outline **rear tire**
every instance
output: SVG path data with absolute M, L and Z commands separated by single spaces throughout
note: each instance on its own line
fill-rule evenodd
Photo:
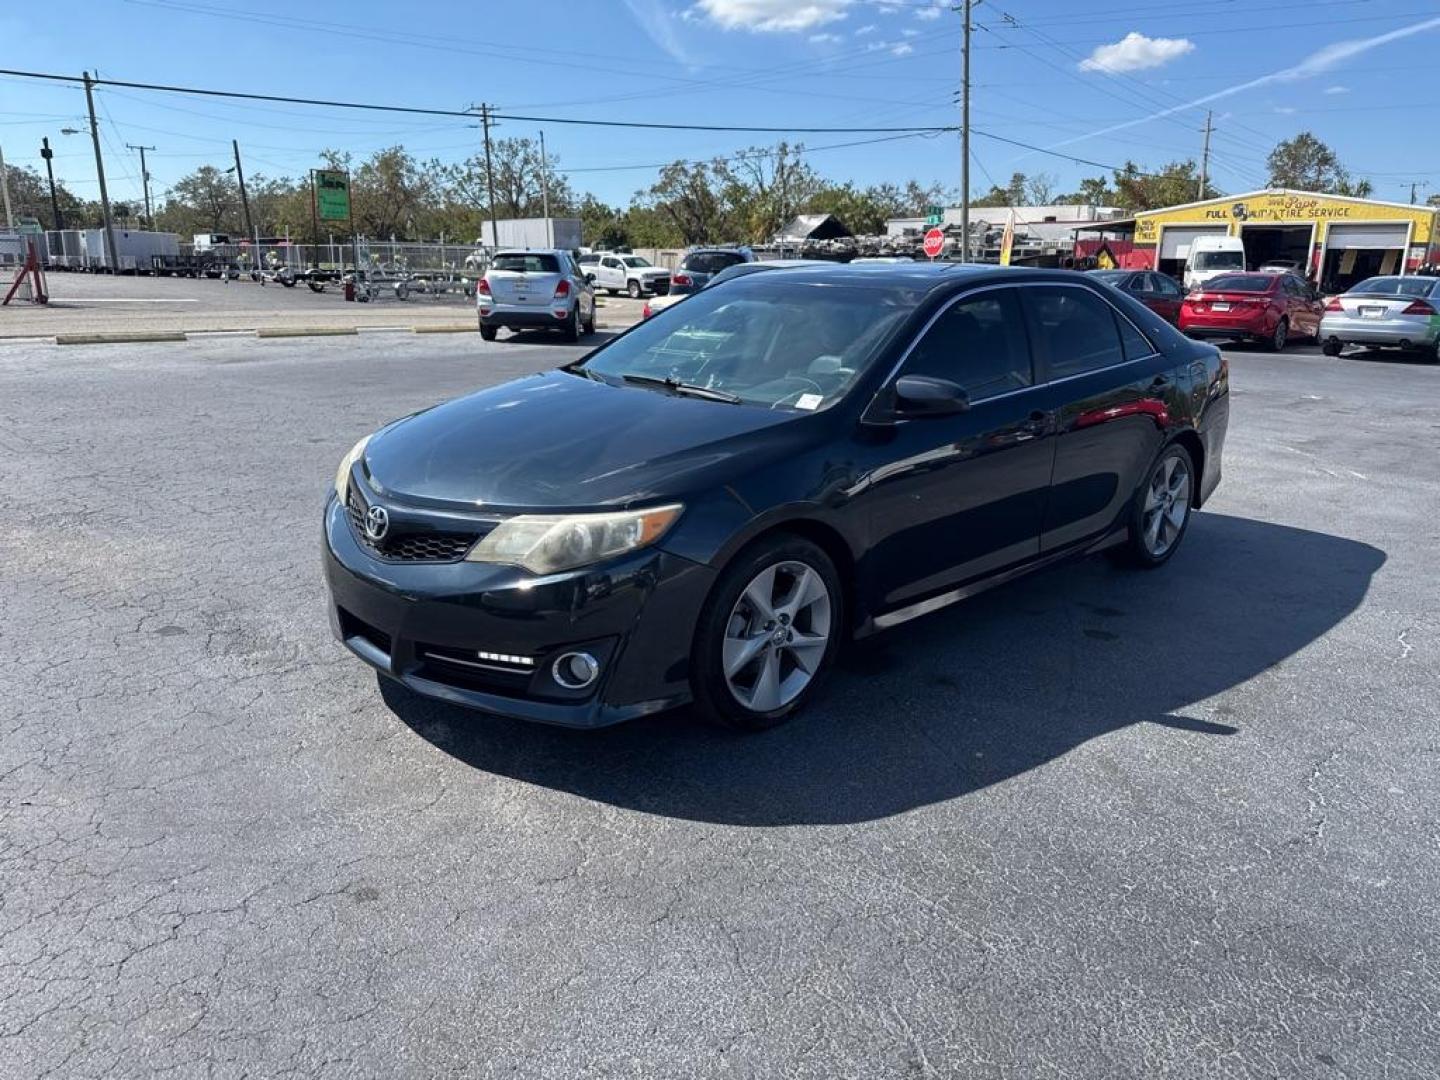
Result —
M 498 332 L 498 327 L 492 326 L 487 326 L 482 324 L 480 327 L 480 333 L 483 340 L 488 342 L 496 340 Z
M 1328 357 L 1337 357 L 1341 354 L 1343 347 L 1342 343 L 1334 339 L 1323 341 L 1321 348 L 1322 354 Z
M 582 332 L 586 335 L 591 335 L 595 333 L 596 329 L 596 318 L 593 305 L 591 311 L 583 324 Z
M 568 342 L 579 342 L 581 331 L 578 303 L 572 310 L 564 325 L 562 332 L 564 339 Z
M 1122 564 L 1143 569 L 1154 569 L 1168 561 L 1181 544 L 1193 513 L 1193 497 L 1199 482 L 1190 453 L 1181 443 L 1171 443 L 1162 449 L 1150 469 L 1146 471 L 1132 499 L 1124 542 L 1109 551 Z
M 1264 348 L 1270 352 L 1282 352 L 1289 340 L 1289 325 L 1287 317 L 1282 317 L 1271 334 L 1264 342 Z
M 819 546 L 793 534 L 778 534 L 759 541 L 736 556 L 722 572 L 702 610 L 691 651 L 691 683 L 697 709 L 712 722 L 741 731 L 762 731 L 786 722 L 811 700 L 832 666 L 847 625 L 843 590 L 833 562 Z

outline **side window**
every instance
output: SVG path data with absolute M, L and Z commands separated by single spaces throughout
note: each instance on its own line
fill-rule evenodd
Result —
M 617 259 L 611 258 L 607 258 L 603 260 L 602 265 L 610 269 L 621 269 L 621 264 Z
M 1115 320 L 1118 325 L 1126 360 L 1133 360 L 1152 355 L 1158 351 L 1151 342 L 1126 318 L 1121 315 L 1117 314 Z
M 1015 289 L 990 290 L 958 301 L 946 309 L 915 346 L 905 363 L 905 373 L 946 378 L 962 386 L 973 402 L 1033 385 L 1034 379 L 1021 306 Z
M 1046 378 L 1052 380 L 1078 375 L 1124 362 L 1126 357 L 1117 326 L 1117 320 L 1109 305 L 1083 287 L 1037 286 L 1025 289 L 1025 297 L 1037 359 L 1044 367 Z
M 1165 274 L 1157 273 L 1152 275 L 1161 294 L 1176 299 L 1183 297 L 1183 292 L 1174 279 Z

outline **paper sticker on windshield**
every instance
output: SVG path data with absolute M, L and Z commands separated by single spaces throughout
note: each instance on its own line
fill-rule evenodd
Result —
M 822 395 L 810 393 L 800 395 L 796 402 L 796 408 L 804 410 L 815 410 L 823 400 Z

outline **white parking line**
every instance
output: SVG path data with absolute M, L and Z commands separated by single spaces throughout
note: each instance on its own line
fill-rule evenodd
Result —
M 198 302 L 198 298 L 80 298 L 58 297 L 52 295 L 50 298 L 51 302 L 68 304 L 81 303 L 191 303 Z

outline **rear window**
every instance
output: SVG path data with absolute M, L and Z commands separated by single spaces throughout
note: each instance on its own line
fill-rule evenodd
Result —
M 557 257 L 553 254 L 537 253 L 504 253 L 496 256 L 491 268 L 498 271 L 529 273 L 559 273 L 561 268 Z
M 1255 293 L 1268 292 L 1278 280 L 1277 276 L 1260 274 L 1233 274 L 1231 275 L 1220 275 L 1204 283 L 1203 289 L 1207 291 L 1250 292 Z
M 701 252 L 688 255 L 682 264 L 684 269 L 695 273 L 714 274 L 729 267 L 746 261 L 739 253 L 723 252 Z
M 1423 297 L 1429 296 L 1437 283 L 1436 279 L 1411 277 L 1378 277 L 1364 281 L 1348 290 L 1353 294 L 1382 295 L 1393 295 Z

